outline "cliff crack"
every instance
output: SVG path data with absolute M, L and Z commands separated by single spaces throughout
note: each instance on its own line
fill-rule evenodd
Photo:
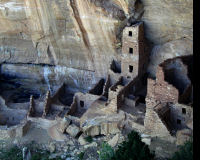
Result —
M 72 8 L 74 15 L 75 18 L 77 22 L 83 38 L 83 41 L 85 45 L 89 52 L 90 54 L 91 52 L 91 47 L 87 33 L 86 29 L 85 29 L 81 19 L 80 16 L 79 12 L 77 7 L 76 0 L 70 0 L 70 4 Z M 93 59 L 91 55 L 92 54 L 88 55 L 91 60 L 93 61 Z

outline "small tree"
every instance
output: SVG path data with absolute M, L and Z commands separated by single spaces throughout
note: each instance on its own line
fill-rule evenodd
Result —
M 99 152 L 98 152 L 100 160 L 111 160 L 112 159 L 114 155 L 114 151 L 112 147 L 106 143 L 104 141 L 101 146 L 101 148 Z
M 182 146 L 181 146 L 179 151 L 177 152 L 175 152 L 174 156 L 169 160 L 193 160 L 193 141 L 191 140 L 189 141 L 188 141 Z
M 154 158 L 154 154 L 151 153 L 148 147 L 145 143 L 141 141 L 141 137 L 140 136 L 137 132 L 133 131 L 128 135 L 128 141 L 124 141 L 118 148 L 115 153 L 114 158 L 113 156 L 112 160 L 152 160 Z

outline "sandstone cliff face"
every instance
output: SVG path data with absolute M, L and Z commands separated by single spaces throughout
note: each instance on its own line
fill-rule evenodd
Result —
M 156 44 L 162 44 L 167 42 L 185 37 L 191 40 L 193 39 L 193 0 L 142 0 L 144 7 L 145 12 L 142 18 L 145 22 L 146 26 L 146 35 L 149 40 Z
M 75 72 L 79 73 L 79 70 L 87 71 L 95 77 L 106 77 L 110 64 L 113 59 L 120 57 L 120 32 L 126 24 L 132 20 L 139 19 L 145 21 L 145 37 L 155 44 L 161 44 L 184 37 L 188 38 L 191 42 L 193 33 L 192 10 L 193 0 L 173 0 L 169 1 L 165 0 L 144 0 L 140 1 L 132 0 L 17 0 L 0 0 L 0 63 L 19 63 L 24 65 L 29 64 L 44 64 L 62 66 L 66 68 L 73 68 Z M 77 74 L 78 79 L 84 78 L 81 75 Z M 27 67 L 31 72 L 34 71 Z M 53 72 L 51 74 L 57 74 Z
M 63 65 L 68 67 L 86 70 L 97 71 L 100 75 L 105 74 L 106 68 L 106 64 L 108 64 L 110 59 L 109 57 L 116 56 L 115 44 L 116 40 L 115 30 L 116 26 L 121 20 L 125 19 L 125 14 L 123 10 L 127 10 L 128 3 L 118 0 L 115 2 L 105 3 L 98 5 L 98 1 L 66 0 L 21 0 L 17 2 L 8 0 L 1 2 L 0 18 L 1 18 L 0 24 L 1 46 L 1 62 L 18 63 L 37 63 L 57 65 Z

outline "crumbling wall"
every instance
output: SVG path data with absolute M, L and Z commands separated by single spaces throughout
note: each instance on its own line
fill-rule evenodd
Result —
M 175 104 L 171 104 L 170 107 L 171 112 L 169 113 L 171 113 L 170 117 L 170 121 L 174 123 L 172 123 L 174 127 L 175 128 L 178 130 L 185 128 L 187 128 L 187 122 L 190 122 L 188 121 L 193 120 L 193 108 L 190 106 L 185 105 L 177 103 Z
M 103 92 L 102 96 L 106 97 L 107 99 L 108 97 L 109 88 L 111 87 L 111 82 L 110 75 L 108 75 L 107 79 L 104 85 Z
M 151 135 L 157 137 L 155 136 L 160 137 L 164 137 L 168 138 L 172 136 L 171 135 L 169 131 L 164 123 L 160 118 L 158 114 L 152 109 L 150 108 L 146 108 L 145 121 L 144 119 L 145 132 Z
M 124 86 L 123 85 L 123 77 L 120 77 L 120 78 L 114 85 L 110 87 L 108 96 L 109 102 L 109 108 L 111 108 L 113 112 L 116 112 L 117 110 L 117 108 L 119 108 L 122 101 L 124 101 L 124 97 L 122 93 L 121 95 L 121 90 L 122 90 Z
M 52 102 L 50 94 L 50 91 L 47 91 L 46 98 L 45 96 L 44 108 L 42 117 L 46 117 L 46 116 L 48 113 L 50 109 Z
M 147 96 L 146 99 L 147 106 L 148 108 L 152 108 L 158 104 L 161 103 L 169 103 L 167 102 L 176 103 L 178 102 L 178 98 L 179 94 L 177 89 L 171 85 L 167 83 L 164 79 L 164 74 L 163 69 L 159 66 L 157 69 L 156 79 L 154 80 L 150 78 L 148 78 Z
M 35 113 L 35 111 L 34 106 L 35 108 L 34 104 L 35 105 L 33 96 L 31 95 L 30 99 L 30 103 L 29 110 L 27 116 L 29 117 L 33 117 Z
M 144 122 L 145 130 L 149 134 L 153 136 L 164 137 L 171 139 L 172 139 L 168 124 L 166 124 L 166 119 L 165 121 L 166 115 L 163 114 L 168 114 L 168 112 L 164 112 L 164 113 L 159 115 L 159 113 L 157 109 L 156 111 L 156 107 L 161 107 L 161 108 L 162 109 L 166 109 L 162 107 L 166 107 L 165 103 L 166 104 L 171 103 L 177 103 L 179 94 L 177 89 L 171 85 L 167 83 L 164 79 L 164 73 L 162 67 L 159 66 L 157 69 L 156 79 L 154 79 L 148 78 L 148 84 L 146 102 L 146 111 L 145 118 Z M 168 116 L 168 118 L 170 122 L 170 118 Z
M 27 121 L 25 120 L 23 121 L 19 124 L 15 126 L 9 127 L 9 128 L 6 126 L 0 126 L 0 140 L 3 140 L 11 138 L 20 138 L 22 137 L 26 134 L 28 130 L 30 125 L 30 121 Z
M 134 94 L 133 87 L 136 86 L 137 82 L 138 84 L 139 79 L 137 76 L 135 79 L 131 81 L 126 85 L 124 86 L 122 90 L 118 93 L 117 97 L 118 97 L 117 103 L 118 109 L 119 109 L 121 105 L 125 102 L 126 103 L 127 101 L 128 103 L 127 98 L 131 93 L 133 95 Z M 131 104 L 134 105 L 134 104 L 135 103 Z
M 70 110 L 67 112 L 66 117 L 68 115 L 72 115 L 77 111 L 78 107 L 77 99 L 76 94 L 73 98 L 73 102 L 71 106 L 70 105 Z
M 75 94 L 76 95 L 77 107 L 79 108 L 83 108 L 88 109 L 94 101 L 95 101 L 100 98 L 100 96 L 86 93 L 85 94 L 80 92 Z M 84 105 L 81 104 L 82 101 Z

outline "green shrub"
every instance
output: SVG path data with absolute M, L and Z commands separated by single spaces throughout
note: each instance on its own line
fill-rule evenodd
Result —
M 114 155 L 114 151 L 111 146 L 110 147 L 107 143 L 103 142 L 105 143 L 102 143 L 100 151 L 98 152 L 100 160 L 111 160 Z
M 189 141 L 188 141 L 182 146 L 181 146 L 179 151 L 177 152 L 175 152 L 174 156 L 169 160 L 193 160 L 193 141 L 191 140 Z
M 93 141 L 93 140 L 92 136 L 88 136 L 84 138 L 87 142 L 92 143 Z
M 21 149 L 16 146 L 14 147 L 13 147 L 7 150 L 1 150 L 0 153 L 0 160 L 22 160 L 23 158 L 22 152 Z
M 154 156 L 154 153 L 151 153 L 147 145 L 141 141 L 141 137 L 140 136 L 137 132 L 133 131 L 128 135 L 128 140 L 123 142 L 124 143 L 120 144 L 115 152 L 114 151 L 108 144 L 104 143 L 102 144 L 101 149 L 99 153 L 100 160 L 153 160 Z
M 86 153 L 82 152 L 79 154 L 78 155 L 79 160 L 83 160 L 84 154 Z
M 13 147 L 9 149 L 1 150 L 0 153 L 0 160 L 23 160 L 23 158 L 22 149 L 21 149 L 16 146 L 14 147 Z M 33 152 L 31 155 L 31 160 L 49 160 L 50 152 L 37 149 L 37 151 Z M 59 157 L 57 157 L 55 158 L 51 160 L 61 160 L 61 158 Z
M 140 135 L 137 132 L 133 131 L 128 135 L 128 141 L 125 141 L 120 145 L 119 146 L 115 153 L 114 158 L 113 156 L 112 160 L 152 160 L 154 157 L 154 153 L 152 154 L 149 149 L 147 145 L 143 142 L 142 143 Z

